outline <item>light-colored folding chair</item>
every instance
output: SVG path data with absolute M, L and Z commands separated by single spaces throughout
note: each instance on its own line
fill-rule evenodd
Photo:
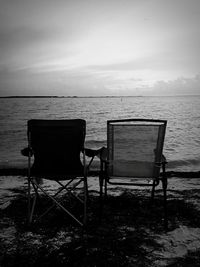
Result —
M 100 182 L 100 193 L 101 201 L 102 203 L 103 190 L 103 186 L 105 195 L 107 195 L 107 185 L 110 184 L 122 185 L 139 186 L 148 186 L 152 187 L 152 199 L 154 196 L 155 187 L 162 181 L 162 185 L 164 197 L 164 201 L 165 227 L 167 224 L 166 204 L 167 194 L 167 179 L 165 171 L 166 160 L 162 153 L 163 149 L 167 121 L 163 120 L 130 119 L 124 120 L 111 120 L 107 121 L 107 150 L 102 151 L 101 161 Z M 148 182 L 150 177 L 152 182 Z M 162 168 L 162 173 L 159 172 Z
M 84 143 L 86 131 L 86 120 L 77 119 L 73 120 L 28 120 L 28 148 L 21 152 L 24 154 L 28 154 L 28 219 L 29 223 L 40 219 L 56 206 L 62 210 L 80 225 L 83 226 L 86 222 L 87 187 L 87 169 L 85 157 Z M 65 191 L 81 203 L 82 203 L 82 215 L 75 216 L 72 212 L 69 206 L 65 206 L 60 201 L 59 195 Z M 36 207 L 40 202 L 40 194 L 42 191 L 52 202 L 50 206 L 39 216 L 37 216 Z M 52 195 L 44 187 L 39 181 L 41 178 L 49 180 L 56 181 L 59 186 L 58 191 Z M 73 191 L 83 183 L 83 194 L 79 194 L 81 189 L 80 187 L 78 193 Z M 33 165 L 31 160 L 34 157 Z

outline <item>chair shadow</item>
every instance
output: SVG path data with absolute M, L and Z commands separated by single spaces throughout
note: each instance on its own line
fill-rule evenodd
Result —
M 18 247 L 12 257 L 4 252 L 3 261 L 8 260 L 11 265 L 11 260 L 16 261 L 19 267 L 26 263 L 26 266 L 56 266 L 94 266 L 150 266 L 153 260 L 151 250 L 161 249 L 160 245 L 152 238 L 152 234 L 161 234 L 165 233 L 163 226 L 163 217 L 162 194 L 159 189 L 153 202 L 150 201 L 150 191 L 146 190 L 124 190 L 119 196 L 109 195 L 105 201 L 101 221 L 99 217 L 99 197 L 95 194 L 90 195 L 88 205 L 88 224 L 85 230 L 75 224 L 69 217 L 65 215 L 57 208 L 54 213 L 49 213 L 46 218 L 29 228 L 26 221 L 27 199 L 22 194 L 16 199 L 5 209 L 0 212 L 1 221 L 6 218 L 13 222 L 17 230 L 17 234 L 13 242 L 20 245 L 20 250 Z M 200 223 L 200 214 L 195 205 L 184 200 L 174 198 L 170 192 L 168 202 L 168 210 L 169 232 L 175 229 L 181 224 L 193 227 L 199 227 Z M 35 240 L 36 245 L 26 242 L 25 236 L 31 232 L 36 241 L 40 236 L 43 242 L 38 245 Z M 47 204 L 48 200 L 45 196 L 41 201 L 42 203 L 41 208 Z M 49 249 L 50 240 L 53 240 L 56 249 Z M 77 204 L 74 207 L 75 212 L 80 208 Z M 187 256 L 181 266 L 186 266 Z M 151 249 L 146 251 L 145 246 Z M 27 260 L 34 255 L 31 261 Z M 61 233 L 65 237 L 61 238 Z M 196 256 L 197 263 L 199 258 Z M 70 201 L 64 199 L 61 201 Z

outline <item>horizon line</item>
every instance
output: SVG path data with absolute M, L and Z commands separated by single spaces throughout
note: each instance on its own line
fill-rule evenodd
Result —
M 177 94 L 175 95 L 116 95 L 109 95 L 89 96 L 82 96 L 74 95 L 70 96 L 48 95 L 30 95 L 32 96 L 26 95 L 19 95 L 4 96 L 0 96 L 0 98 L 114 98 L 137 97 L 169 97 L 186 96 L 200 96 L 200 94 Z

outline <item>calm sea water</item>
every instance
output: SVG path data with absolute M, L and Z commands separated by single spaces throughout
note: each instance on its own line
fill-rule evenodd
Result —
M 166 119 L 168 122 L 164 149 L 164 153 L 169 163 L 167 169 L 181 171 L 200 171 L 200 96 L 178 96 L 176 97 L 142 97 L 104 98 L 18 98 L 0 99 L 0 168 L 5 167 L 25 167 L 27 163 L 27 159 L 20 155 L 20 150 L 27 146 L 27 138 L 26 134 L 27 126 L 27 120 L 32 119 L 68 119 L 81 118 L 87 120 L 87 126 L 86 147 L 93 148 L 98 148 L 102 146 L 106 146 L 106 121 L 110 119 L 131 118 Z

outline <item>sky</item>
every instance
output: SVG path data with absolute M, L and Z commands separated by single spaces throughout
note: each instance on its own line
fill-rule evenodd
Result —
M 50 0 L 0 0 L 0 96 L 23 95 L 93 96 L 116 95 L 159 95 L 200 94 L 200 0 L 194 0 Z

